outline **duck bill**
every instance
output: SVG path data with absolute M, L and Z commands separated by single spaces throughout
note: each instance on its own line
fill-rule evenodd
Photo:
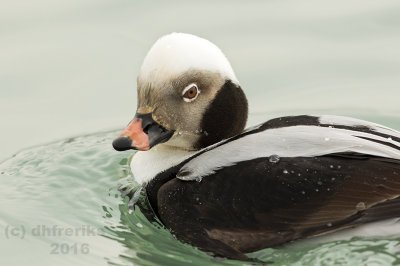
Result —
M 153 120 L 152 113 L 142 114 L 137 113 L 134 118 L 129 124 L 126 128 L 112 143 L 115 150 L 119 151 L 123 151 L 131 149 L 136 150 L 145 151 L 150 149 L 156 145 L 167 141 L 171 138 L 174 133 L 172 130 L 168 130 Z

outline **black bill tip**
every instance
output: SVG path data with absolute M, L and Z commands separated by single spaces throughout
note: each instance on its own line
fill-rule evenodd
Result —
M 118 151 L 123 151 L 131 149 L 135 149 L 134 148 L 132 145 L 132 140 L 127 136 L 121 136 L 117 138 L 112 142 L 112 144 L 114 149 Z

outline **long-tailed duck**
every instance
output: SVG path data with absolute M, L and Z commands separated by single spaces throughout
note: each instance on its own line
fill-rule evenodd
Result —
M 115 150 L 138 149 L 131 162 L 131 169 L 137 182 L 145 187 L 148 198 L 154 212 L 166 227 L 174 233 L 177 238 L 219 256 L 243 260 L 247 260 L 246 253 L 300 239 L 383 220 L 400 217 L 400 132 L 380 125 L 347 117 L 303 115 L 277 118 L 244 130 L 248 113 L 247 101 L 229 62 L 221 51 L 211 42 L 193 35 L 178 33 L 173 33 L 160 38 L 152 47 L 145 58 L 137 80 L 138 105 L 135 117 L 113 143 Z

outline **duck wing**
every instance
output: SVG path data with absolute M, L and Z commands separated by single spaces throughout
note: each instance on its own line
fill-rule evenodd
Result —
M 336 120 L 327 124 L 321 123 L 321 117 L 297 117 L 281 118 L 280 122 L 272 120 L 231 139 L 217 144 L 200 152 L 174 169 L 170 174 L 170 178 L 159 184 L 154 206 L 161 221 L 180 239 L 204 250 L 226 257 L 243 259 L 245 253 L 281 244 L 297 239 L 318 235 L 369 222 L 400 216 L 400 151 L 399 132 L 373 124 L 351 125 L 351 122 L 339 124 Z

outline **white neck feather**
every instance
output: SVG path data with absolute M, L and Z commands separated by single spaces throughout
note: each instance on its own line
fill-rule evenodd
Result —
M 135 181 L 142 185 L 149 182 L 151 180 L 159 173 L 164 171 L 186 159 L 198 151 L 188 151 L 180 149 L 165 145 L 157 145 L 157 146 L 148 151 L 138 151 L 133 157 L 131 163 L 131 170 L 134 176 Z

